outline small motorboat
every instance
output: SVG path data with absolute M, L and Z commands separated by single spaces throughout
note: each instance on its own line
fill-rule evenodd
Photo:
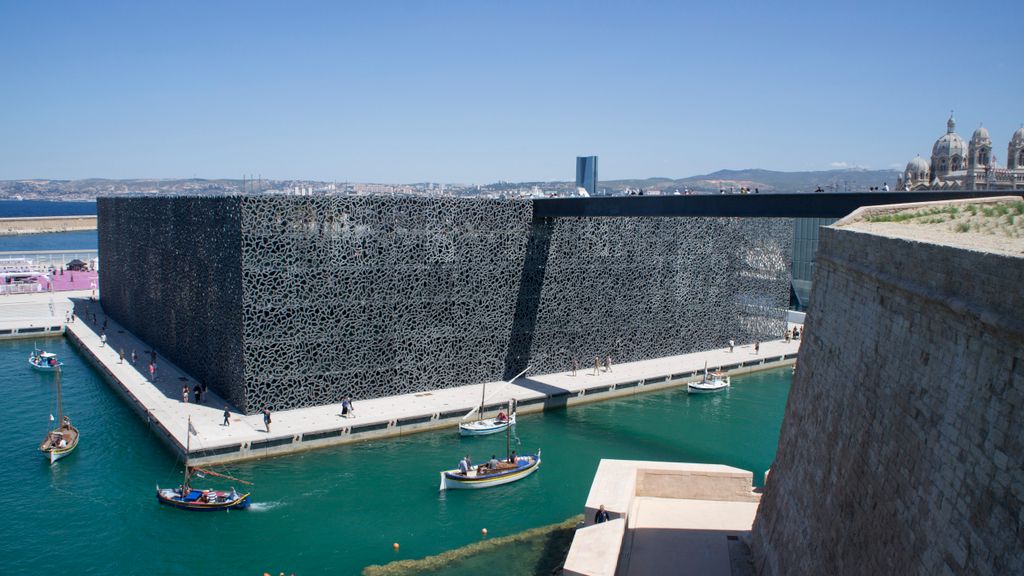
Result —
M 515 424 L 517 414 L 513 413 L 506 417 L 503 413 L 499 413 L 499 415 L 493 418 L 483 419 L 459 424 L 459 433 L 463 436 L 475 436 L 492 434 L 504 431 L 510 426 Z
M 709 374 L 706 367 L 703 380 L 696 382 L 687 383 L 687 391 L 692 394 L 711 393 L 726 389 L 730 386 L 730 377 L 718 371 Z
M 63 364 L 58 359 L 56 353 L 47 352 L 38 350 L 34 350 L 30 355 L 28 359 L 29 364 L 36 370 L 46 372 L 57 372 Z
M 539 449 L 535 455 L 526 455 L 515 457 L 514 462 L 510 462 L 511 458 L 505 460 L 494 466 L 483 464 L 469 467 L 465 473 L 458 469 L 446 470 L 441 472 L 440 490 L 457 489 L 476 489 L 487 488 L 517 481 L 529 476 L 538 469 L 541 463 L 541 453 Z

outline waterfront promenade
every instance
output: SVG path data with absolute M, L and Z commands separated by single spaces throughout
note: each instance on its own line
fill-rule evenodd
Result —
M 156 382 L 149 381 L 149 347 L 111 319 L 107 319 L 98 303 L 84 298 L 75 301 L 79 321 L 68 326 L 67 334 L 111 384 L 148 423 L 173 451 L 183 455 L 189 417 L 197 433 L 191 440 L 191 456 L 199 463 L 227 462 L 271 456 L 356 441 L 450 427 L 453 435 L 462 416 L 481 402 L 482 384 L 365 400 L 354 398 L 355 409 L 353 417 L 341 417 L 340 403 L 273 413 L 270 433 L 265 430 L 261 414 L 243 415 L 230 406 L 230 425 L 223 426 L 224 400 L 210 389 L 200 404 L 182 402 L 182 386 L 194 387 L 198 381 L 158 355 Z M 710 369 L 720 368 L 733 375 L 794 363 L 800 341 L 763 341 L 756 355 L 751 344 L 702 352 L 623 364 L 613 364 L 610 371 L 581 368 L 574 377 L 570 372 L 526 376 L 507 386 L 499 382 L 487 383 L 487 414 L 494 414 L 512 399 L 517 400 L 521 414 L 671 387 L 701 378 L 705 364 Z M 131 363 L 131 351 L 136 350 L 138 361 Z M 106 345 L 101 344 L 100 332 L 106 333 Z M 126 354 L 123 363 L 120 358 L 121 349 Z

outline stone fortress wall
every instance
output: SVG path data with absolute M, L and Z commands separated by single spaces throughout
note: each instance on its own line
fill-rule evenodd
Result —
M 730 338 L 743 342 L 778 337 L 784 330 L 784 312 L 788 299 L 792 220 L 781 218 L 535 218 L 531 201 L 406 197 L 333 197 L 245 196 L 220 198 L 99 199 L 99 237 L 104 259 L 100 281 L 103 306 L 113 317 L 249 414 L 268 406 L 276 410 L 336 402 L 343 395 L 371 398 L 510 378 L 528 365 L 533 373 L 568 370 L 572 356 L 585 368 L 596 355 L 622 362 L 690 352 L 722 345 Z
M 1024 258 L 886 237 L 839 227 L 822 229 L 806 331 L 773 465 L 755 522 L 752 547 L 759 574 L 1024 574 L 1024 467 Z

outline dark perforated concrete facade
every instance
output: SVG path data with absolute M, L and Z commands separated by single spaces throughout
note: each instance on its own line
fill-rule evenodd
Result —
M 723 218 L 535 218 L 531 201 L 372 197 L 275 197 L 100 199 L 101 298 L 108 313 L 249 414 L 269 405 L 274 410 L 336 402 L 342 394 L 368 398 L 505 379 L 527 366 L 539 373 L 566 370 L 574 355 L 584 367 L 597 355 L 621 362 L 682 353 L 780 335 L 788 292 L 791 219 Z

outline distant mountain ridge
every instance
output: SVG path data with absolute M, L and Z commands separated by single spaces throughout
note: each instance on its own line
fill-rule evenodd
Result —
M 636 188 L 670 191 L 688 189 L 699 191 L 717 191 L 723 189 L 746 187 L 764 192 L 784 193 L 813 191 L 818 187 L 832 191 L 861 191 L 875 186 L 880 187 L 887 183 L 893 188 L 901 172 L 894 170 L 844 169 L 820 171 L 786 172 L 761 169 L 723 169 L 713 173 L 678 179 L 662 178 L 651 178 L 640 180 L 601 181 L 599 186 L 614 189 Z

